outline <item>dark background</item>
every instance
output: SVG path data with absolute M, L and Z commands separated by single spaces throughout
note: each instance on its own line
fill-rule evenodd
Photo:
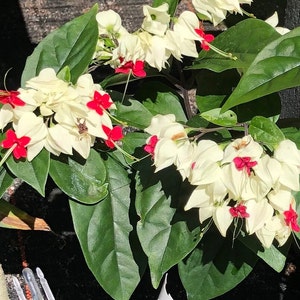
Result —
M 20 248 L 24 247 L 26 259 L 33 270 L 38 266 L 43 270 L 55 295 L 56 299 L 69 300 L 84 300 L 111 299 L 100 287 L 86 266 L 76 237 L 73 230 L 67 198 L 56 190 L 54 185 L 49 181 L 47 189 L 47 195 L 44 199 L 24 183 L 16 191 L 14 198 L 19 207 L 33 215 L 44 218 L 52 229 L 52 232 L 20 232 L 12 230 L 0 229 L 0 261 L 6 274 L 20 274 L 22 270 Z M 32 19 L 38 11 L 22 10 L 20 4 L 17 0 L 1 0 L 0 21 L 0 89 L 4 89 L 4 75 L 10 69 L 6 78 L 6 89 L 17 89 L 20 84 L 20 79 L 26 58 L 33 50 L 35 46 L 33 37 L 39 26 L 32 27 L 24 22 L 24 14 L 32 13 Z M 292 249 L 288 261 L 299 267 L 294 274 L 288 277 L 277 273 L 272 270 L 262 262 L 258 264 L 249 277 L 232 291 L 217 299 L 300 299 L 300 272 L 299 249 Z M 254 0 L 251 10 L 260 18 L 264 19 L 272 15 L 276 9 L 279 13 L 281 26 L 285 26 L 291 29 L 300 24 L 300 0 L 283 1 L 279 0 Z M 299 89 L 291 89 L 282 93 L 283 117 L 299 118 L 300 114 L 299 103 Z M 151 286 L 148 274 L 146 274 L 142 282 L 131 299 L 157 299 L 158 293 Z M 168 286 L 175 300 L 185 299 L 185 295 L 177 275 L 176 268 L 170 272 L 169 280 L 173 282 L 172 286 Z M 126 11 L 127 0 L 110 2 Z M 54 17 L 48 21 L 55 25 L 63 11 L 58 10 Z M 288 283 L 286 292 L 279 287 Z M 62 4 L 57 0 L 53 0 L 52 4 L 58 3 Z M 71 1 L 66 1 L 66 5 L 71 6 Z M 105 4 L 109 1 L 98 1 Z

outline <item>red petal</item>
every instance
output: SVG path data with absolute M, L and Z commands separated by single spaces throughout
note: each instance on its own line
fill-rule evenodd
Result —
M 120 126 L 115 126 L 111 131 L 109 137 L 110 135 L 111 140 L 116 141 L 117 141 L 123 138 L 123 134 L 122 129 Z
M 27 136 L 24 136 L 18 139 L 18 144 L 23 147 L 27 146 L 31 139 L 31 138 Z
M 26 148 L 21 146 L 17 145 L 15 149 L 13 151 L 13 155 L 16 159 L 20 159 L 22 157 L 26 158 L 27 154 L 27 152 Z
M 108 136 L 110 135 L 111 129 L 108 127 L 104 125 L 102 125 L 102 128 L 105 134 Z

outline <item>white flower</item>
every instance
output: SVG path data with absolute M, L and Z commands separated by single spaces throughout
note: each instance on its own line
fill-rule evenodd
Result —
M 299 183 L 300 159 L 300 152 L 297 148 L 296 144 L 289 140 L 284 140 L 280 142 L 280 143 L 276 149 L 275 149 L 273 157 L 280 162 L 281 166 L 281 172 L 278 181 L 280 184 L 285 186 L 297 192 L 300 188 Z
M 170 19 L 170 15 L 168 14 L 168 10 L 169 6 L 167 3 L 163 3 L 163 4 L 155 8 L 148 5 L 144 5 L 143 8 L 143 12 L 145 17 L 142 24 L 142 28 L 150 33 L 155 34 L 153 35 L 163 36 L 167 29 L 169 25 Z
M 1 107 L 0 112 L 0 129 L 3 130 L 5 126 L 13 120 L 14 113 L 13 110 L 12 106 L 9 104 L 5 104 Z
M 138 36 L 133 34 L 126 34 L 121 37 L 119 41 L 119 46 L 113 51 L 113 55 L 112 60 L 115 64 L 121 57 L 124 61 L 125 62 L 132 61 L 134 62 L 138 60 L 144 60 L 144 52 L 140 41 Z M 119 62 L 116 66 L 120 65 L 120 60 Z
M 279 14 L 275 11 L 273 15 L 266 19 L 265 22 L 267 23 L 276 29 L 276 31 L 282 35 L 283 35 L 289 32 L 290 30 L 288 28 L 280 27 L 277 26 L 279 22 L 278 15 Z
M 188 11 L 183 11 L 180 15 L 174 24 L 174 32 L 181 36 L 186 40 L 190 40 L 194 41 L 195 40 L 200 40 L 201 42 L 202 38 L 194 31 L 199 28 L 199 20 L 196 14 L 192 12 Z
M 169 51 L 166 51 L 166 41 L 164 37 L 154 35 L 154 36 L 149 33 L 145 31 L 138 33 L 137 35 L 140 41 L 140 44 L 144 54 L 144 60 L 152 67 L 157 69 L 161 72 L 161 69 L 166 67 L 167 61 L 169 58 L 171 54 Z
M 194 155 L 191 162 L 191 169 L 190 174 L 188 178 L 189 182 L 194 185 L 201 185 L 208 184 L 214 182 L 216 178 L 220 176 L 221 170 L 218 162 L 222 160 L 223 156 L 223 152 L 220 148 L 215 142 L 208 140 L 201 140 L 197 145 L 194 151 Z
M 259 159 L 261 156 L 263 152 L 263 148 L 256 142 L 253 139 L 250 135 L 246 136 L 242 137 L 244 138 L 239 138 L 235 140 L 226 147 L 224 151 L 224 157 L 222 161 L 222 164 L 231 162 L 237 157 L 250 157 L 251 161 L 255 161 Z
M 58 156 L 62 153 L 70 155 L 74 154 L 73 153 L 72 148 L 73 138 L 70 134 L 69 130 L 59 124 L 57 124 L 48 129 L 48 134 L 45 143 L 45 148 L 51 153 Z
M 263 199 L 259 201 L 253 200 L 246 201 L 245 203 L 244 203 L 247 209 L 246 209 L 249 216 L 246 220 L 246 227 L 247 231 L 250 235 L 252 234 L 263 227 L 266 223 L 270 221 L 273 215 L 274 211 L 274 210 L 266 198 Z
M 282 215 L 275 214 L 261 229 L 260 229 L 255 232 L 256 235 L 263 245 L 264 247 L 268 248 L 272 245 L 274 238 L 278 241 L 280 247 L 281 246 L 286 242 L 289 237 L 291 233 L 291 229 L 287 226 L 286 225 Z
M 34 113 L 30 112 L 25 112 L 22 116 L 14 126 L 15 131 L 18 136 L 30 136 L 30 141 L 27 147 L 27 158 L 30 162 L 43 148 L 45 144 L 47 133 L 47 128 L 44 122 L 42 117 L 37 117 Z
M 98 25 L 99 35 L 106 35 L 110 36 L 112 35 L 117 38 L 121 36 L 119 35 L 126 34 L 127 30 L 122 26 L 122 22 L 121 18 L 119 14 L 112 10 L 106 10 L 108 11 L 104 11 L 97 13 L 96 18 Z
M 165 115 L 157 114 L 151 120 L 151 121 L 150 125 L 146 128 L 145 127 L 144 131 L 152 135 L 156 135 L 159 137 L 163 136 L 161 134 L 162 129 L 171 124 L 177 123 L 176 122 L 176 118 L 174 114 L 169 114 Z
M 198 12 L 202 15 L 207 19 L 214 23 L 214 27 L 215 26 L 225 19 L 228 11 L 242 14 L 242 10 L 240 6 L 240 4 L 251 4 L 252 0 L 193 0 L 192 2 L 197 12 Z

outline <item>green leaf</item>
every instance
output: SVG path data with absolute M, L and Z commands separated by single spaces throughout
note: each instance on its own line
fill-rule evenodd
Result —
M 172 196 L 168 193 L 172 192 L 173 196 L 178 193 L 178 189 L 181 185 L 181 180 L 175 170 L 169 169 L 164 172 L 160 172 L 160 175 L 152 174 L 153 170 L 146 167 L 137 177 L 136 188 L 136 210 L 140 220 L 137 225 L 137 233 L 143 249 L 148 258 L 151 275 L 152 285 L 157 288 L 164 273 L 184 258 L 197 244 L 201 237 L 198 227 L 193 230 L 189 229 L 186 221 L 181 220 L 176 221 L 175 214 L 176 209 L 172 207 Z M 166 178 L 161 183 L 160 178 Z
M 143 102 L 144 106 L 154 115 L 159 114 L 173 114 L 176 116 L 176 120 L 179 121 L 186 122 L 186 117 L 180 102 L 179 98 L 171 92 L 165 93 L 158 92 L 155 100 L 153 103 L 149 98 L 148 100 Z
M 115 112 L 116 116 L 116 118 L 122 121 L 127 123 L 127 125 L 141 129 L 143 129 L 149 126 L 152 118 L 153 116 L 149 110 L 142 104 L 139 101 L 135 100 L 129 100 L 130 105 L 125 105 L 118 102 L 115 103 L 117 108 Z
M 213 234 L 205 233 L 203 240 L 203 246 L 200 248 L 196 248 L 190 255 L 185 262 L 180 262 L 178 266 L 179 268 L 179 274 L 184 287 L 185 287 L 189 300 L 208 300 L 223 294 L 233 288 L 245 278 L 246 278 L 253 268 L 258 258 L 246 247 L 238 241 L 235 241 L 233 248 L 231 239 L 216 238 L 216 232 Z
M 45 196 L 45 187 L 48 176 L 50 161 L 50 155 L 47 150 L 43 149 L 31 162 L 20 160 L 16 161 L 11 155 L 7 160 L 6 163 L 9 169 L 16 177 L 20 178 L 24 181 L 31 186 L 43 196 Z
M 281 111 L 281 101 L 280 97 L 277 92 L 273 94 L 267 95 L 261 98 L 236 106 L 234 110 L 238 116 L 238 122 L 248 122 L 256 116 L 263 116 L 271 119 L 274 123 L 278 121 Z
M 204 112 L 200 114 L 201 117 L 214 124 L 221 126 L 232 126 L 236 125 L 237 121 L 237 116 L 234 112 L 229 110 L 224 113 L 220 113 L 221 108 L 216 108 L 209 111 Z
M 90 11 L 83 15 L 67 23 L 44 38 L 35 49 L 32 55 L 28 57 L 22 76 L 22 86 L 25 86 L 26 81 L 38 75 L 41 70 L 48 67 L 53 68 L 58 74 L 64 67 L 69 66 L 71 75 L 71 80 L 74 84 L 80 75 L 85 72 L 92 59 L 95 49 L 98 37 L 98 29 L 96 19 L 95 17 L 98 10 L 98 5 L 94 5 Z
M 249 128 L 249 132 L 256 141 L 261 142 L 272 148 L 277 146 L 281 141 L 285 139 L 285 137 L 281 130 L 280 130 L 278 126 L 269 119 L 261 116 L 256 116 L 251 120 Z
M 1 198 L 8 188 L 12 185 L 14 178 L 7 172 L 5 168 L 2 167 L 0 170 L 0 198 Z
M 127 172 L 116 162 L 109 158 L 105 163 L 108 172 L 107 181 L 109 185 L 109 193 L 103 201 L 91 206 L 86 206 L 70 200 L 70 206 L 76 233 L 79 239 L 87 264 L 100 284 L 104 289 L 113 299 L 120 300 L 128 300 L 139 282 L 141 274 L 143 274 L 146 264 L 146 260 L 144 256 L 140 256 L 141 250 L 136 251 L 133 239 L 134 232 L 129 218 L 130 202 L 130 182 Z
M 257 19 L 247 19 L 240 22 L 236 25 L 231 27 L 217 36 L 212 44 L 223 51 L 229 53 L 238 58 L 235 60 L 224 57 L 211 50 L 207 52 L 205 51 L 201 51 L 198 58 L 194 62 L 190 69 L 201 69 L 203 68 L 211 70 L 215 72 L 220 72 L 234 68 L 246 70 L 250 65 L 260 51 L 271 42 L 281 36 L 272 26 L 261 20 Z M 245 38 L 245 33 L 247 33 L 247 38 Z
M 197 106 L 198 108 L 201 113 L 220 107 L 226 96 L 227 95 L 210 95 L 202 96 L 196 95 L 196 100 Z
M 169 7 L 168 13 L 172 16 L 175 14 L 176 9 L 179 2 L 179 0 L 155 0 L 152 2 L 152 6 L 155 7 L 157 7 L 165 3 L 168 3 Z
M 245 103 L 250 101 L 275 92 L 300 85 L 300 26 L 267 45 L 257 56 L 241 79 L 239 83 L 231 95 L 227 100 L 223 106 L 222 111 L 226 110 L 241 103 Z
M 91 149 L 90 154 L 87 160 L 81 163 L 68 156 L 65 160 L 51 159 L 49 173 L 57 186 L 66 194 L 71 198 L 86 204 L 94 204 L 104 199 L 107 195 L 107 183 L 105 183 L 106 175 L 106 168 L 99 154 L 95 150 Z
M 280 272 L 282 271 L 286 263 L 286 258 L 288 254 L 290 247 L 290 242 L 285 243 L 282 247 L 277 247 L 272 244 L 270 248 L 264 248 L 258 239 L 253 236 L 245 235 L 242 236 L 241 233 L 238 237 L 239 242 L 240 241 L 255 254 L 263 260 L 271 267 L 275 270 L 275 271 Z
M 58 78 L 64 81 L 69 82 L 71 81 L 71 74 L 69 66 L 66 66 L 62 69 L 61 69 L 57 75 Z
M 291 140 L 296 144 L 298 149 L 300 149 L 300 132 L 299 128 L 291 127 L 287 127 L 289 128 L 283 128 L 281 129 L 286 138 Z

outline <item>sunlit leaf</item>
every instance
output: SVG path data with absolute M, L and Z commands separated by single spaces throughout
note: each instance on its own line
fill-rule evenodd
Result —
M 26 81 L 38 75 L 41 70 L 48 67 L 53 68 L 58 73 L 66 66 L 70 67 L 71 80 L 74 84 L 80 75 L 86 70 L 92 59 L 98 37 L 98 29 L 95 16 L 98 11 L 98 6 L 96 4 L 90 11 L 83 15 L 72 20 L 48 35 L 38 44 L 31 56 L 28 57 L 22 76 L 22 86 L 24 86 Z
M 222 111 L 225 111 L 239 104 L 248 102 L 266 95 L 282 90 L 300 85 L 300 26 L 267 45 L 257 56 L 241 79 L 238 85 L 222 107 Z
M 103 288 L 113 299 L 120 300 L 128 300 L 140 280 L 141 273 L 143 274 L 146 264 L 146 259 L 142 254 L 140 249 L 135 248 L 133 227 L 129 218 L 130 202 L 130 181 L 127 173 L 121 165 L 109 158 L 105 163 L 108 172 L 107 181 L 109 185 L 109 193 L 105 199 L 97 204 L 88 206 L 72 201 L 69 202 L 76 232 L 80 242 L 81 247 L 87 263 L 96 278 Z

